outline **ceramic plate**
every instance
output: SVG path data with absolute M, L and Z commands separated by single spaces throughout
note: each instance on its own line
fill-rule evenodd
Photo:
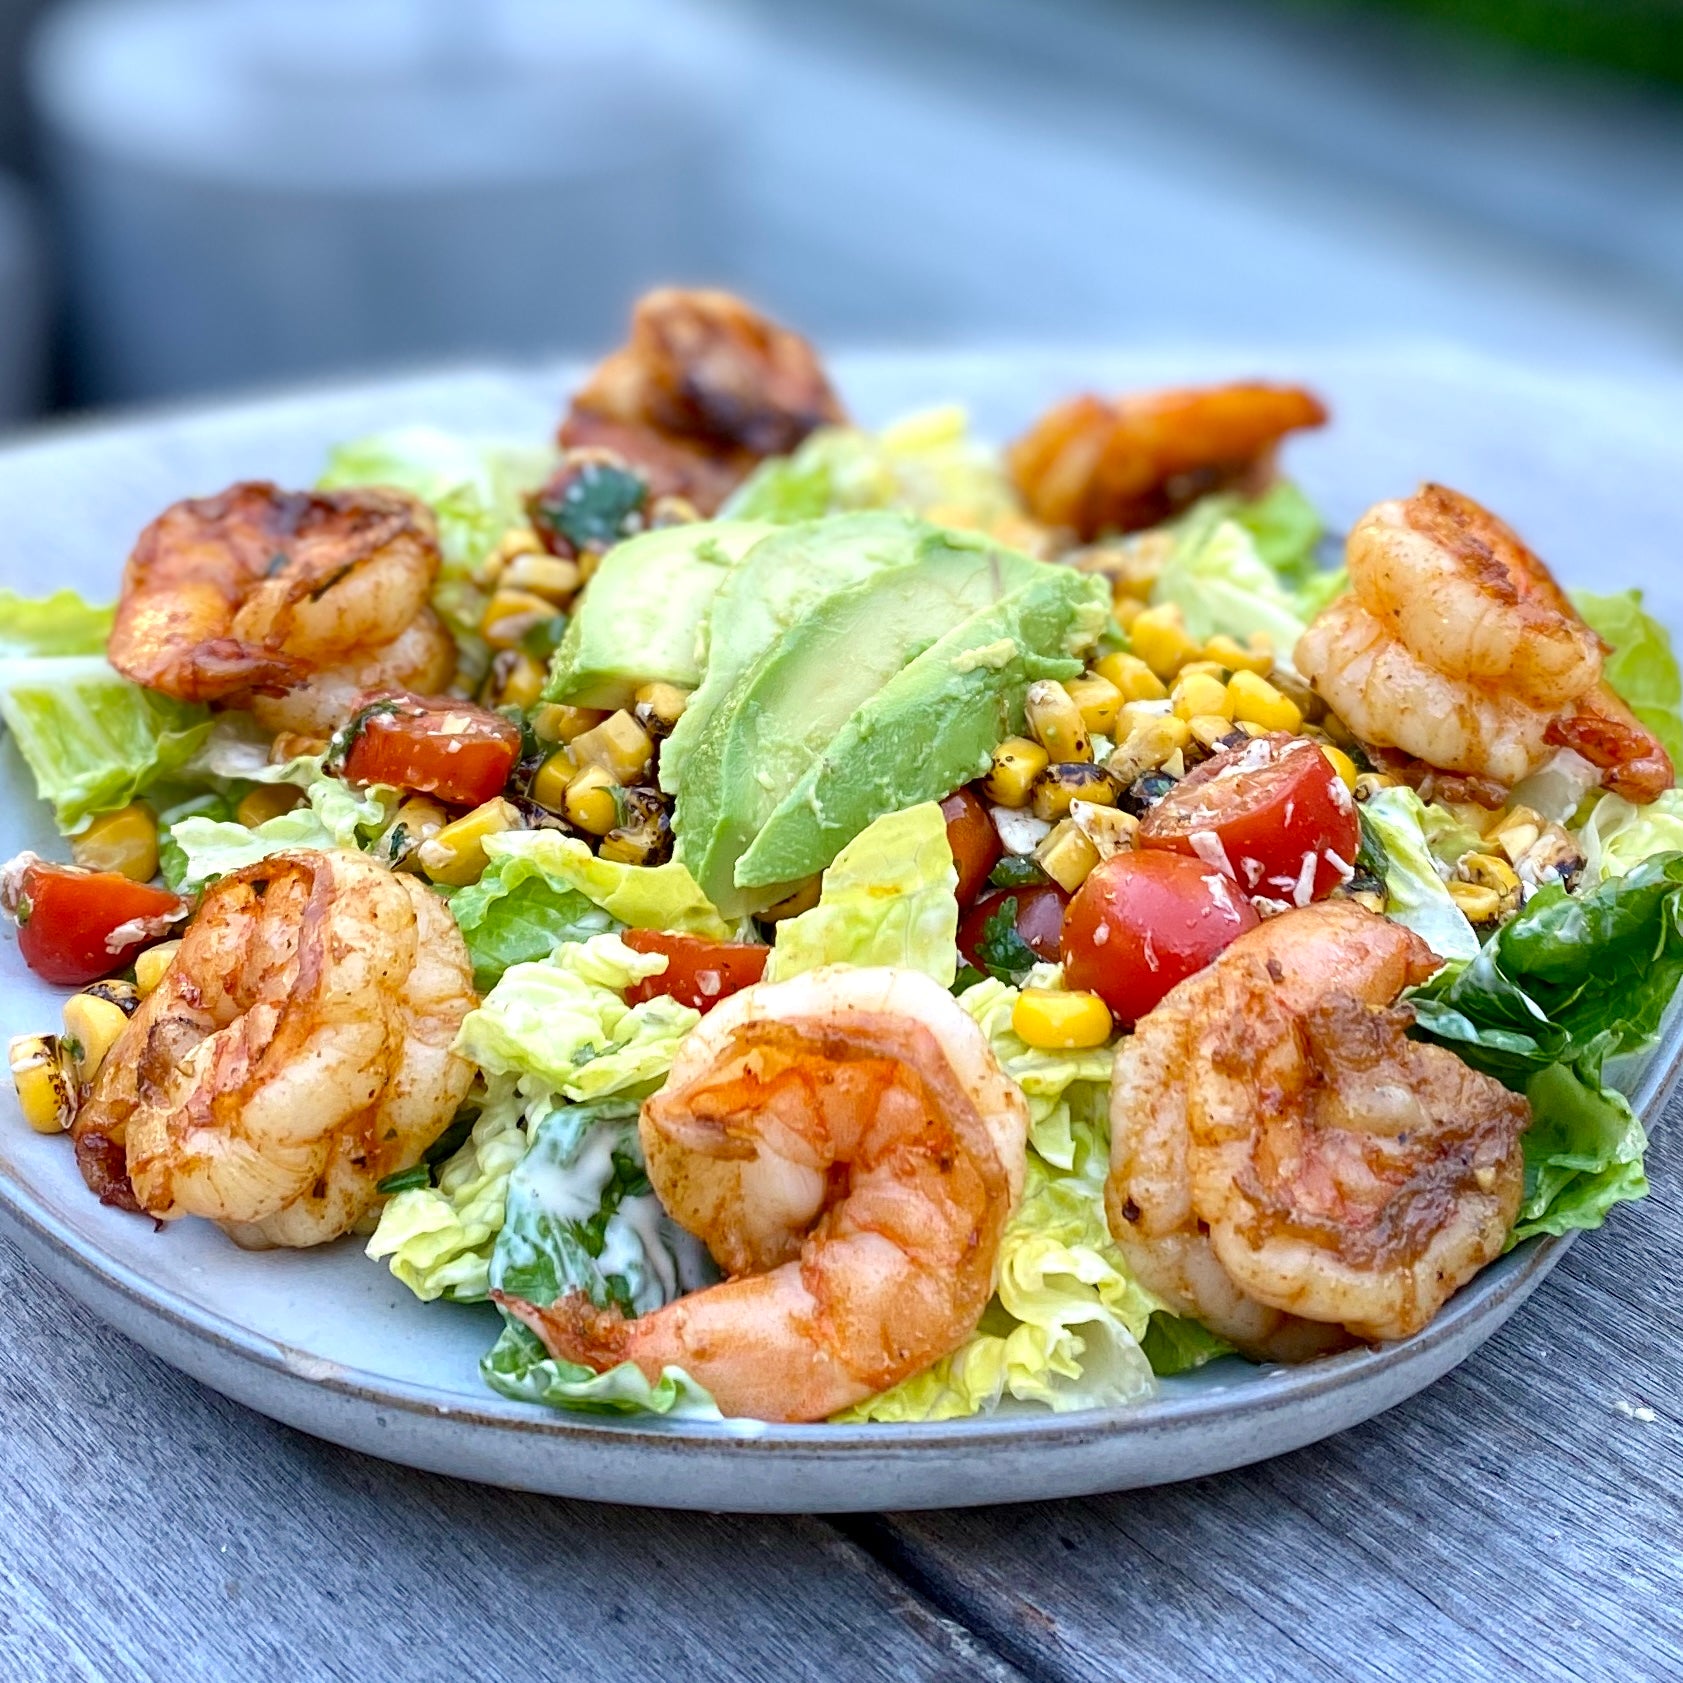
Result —
M 482 1386 L 476 1367 L 498 1324 L 490 1307 L 419 1304 L 353 1242 L 311 1252 L 244 1254 L 207 1223 L 187 1220 L 165 1229 L 97 1205 L 79 1181 L 66 1140 L 32 1135 L 0 1096 L 0 1217 L 33 1261 L 118 1329 L 209 1386 L 305 1431 L 384 1457 L 477 1480 L 584 1498 L 707 1509 L 825 1511 L 965 1505 L 1111 1490 L 1204 1475 L 1291 1450 L 1367 1419 L 1425 1387 L 1481 1345 L 1533 1292 L 1565 1249 L 1561 1241 L 1526 1244 L 1483 1273 L 1418 1338 L 1289 1371 L 1224 1361 L 1164 1384 L 1154 1401 L 1122 1411 L 1057 1416 L 1041 1413 L 913 1427 L 768 1426 L 574 1417 L 502 1400 Z M 1005 437 L 1066 391 L 1262 373 L 1308 380 L 1330 400 L 1335 426 L 1291 448 L 1290 466 L 1335 526 L 1430 475 L 1487 500 L 1534 540 L 1568 581 L 1648 585 L 1651 605 L 1674 626 L 1683 624 L 1683 579 L 1672 569 L 1683 401 L 1553 381 L 1427 349 L 1368 354 L 1261 354 L 1203 349 L 1177 354 L 996 354 L 837 359 L 838 378 L 856 414 L 869 423 L 936 401 L 965 401 L 984 434 Z M 165 503 L 249 476 L 308 484 L 332 441 L 409 422 L 541 438 L 555 422 L 568 381 L 559 368 L 537 377 L 474 372 L 309 393 L 254 405 L 49 432 L 0 451 L 0 582 L 36 592 L 66 582 L 108 599 L 133 536 Z M 0 750 L 0 858 L 27 846 L 63 854 L 9 741 Z M 34 982 L 10 940 L 0 945 L 0 1036 L 56 1025 L 61 995 Z M 1640 1113 L 1655 1119 L 1678 1071 L 1683 1026 L 1673 1020 L 1661 1048 L 1627 1074 Z

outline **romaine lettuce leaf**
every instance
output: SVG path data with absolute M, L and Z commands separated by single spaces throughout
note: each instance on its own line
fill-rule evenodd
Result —
M 72 589 L 62 589 L 44 598 L 29 598 L 12 589 L 0 589 L 0 657 L 59 657 L 103 653 L 114 618 L 114 608 L 92 606 Z
M 766 971 L 767 980 L 780 980 L 826 964 L 889 965 L 920 969 L 950 988 L 957 972 L 957 875 L 939 804 L 929 802 L 878 818 L 841 850 L 824 874 L 818 906 L 780 923 Z
M 1464 847 L 1460 836 L 1447 827 L 1454 824 L 1452 816 L 1427 806 L 1412 789 L 1394 785 L 1374 792 L 1360 808 L 1364 831 L 1371 826 L 1383 847 L 1385 859 L 1386 915 L 1418 934 L 1442 958 L 1467 960 L 1478 954 L 1480 944 L 1473 927 L 1455 902 L 1437 868 L 1434 839 L 1438 847 L 1463 852 L 1480 840 L 1474 833 Z
M 1598 799 L 1578 833 L 1584 850 L 1586 878 L 1593 884 L 1624 875 L 1642 861 L 1662 852 L 1683 850 L 1683 790 L 1665 790 L 1653 803 L 1641 807 L 1609 792 Z
M 1193 1370 L 1212 1360 L 1234 1353 L 1234 1347 L 1195 1320 L 1160 1310 L 1153 1314 L 1142 1341 L 1142 1347 L 1154 1374 L 1160 1379 Z
M 481 1364 L 481 1373 L 492 1389 L 511 1400 L 543 1404 L 576 1412 L 611 1414 L 654 1413 L 679 1418 L 720 1419 L 720 1413 L 709 1393 L 678 1367 L 667 1367 L 653 1384 L 629 1361 L 598 1375 L 585 1367 L 551 1358 L 538 1338 L 522 1325 L 510 1322 Z
M 1572 601 L 1589 625 L 1608 643 L 1612 651 L 1603 668 L 1603 678 L 1659 738 L 1675 764 L 1683 764 L 1683 679 L 1666 629 L 1643 609 L 1643 594 L 1638 588 L 1604 595 L 1581 591 L 1572 592 Z
M 98 813 L 123 807 L 155 785 L 177 775 L 193 756 L 211 729 L 209 711 L 140 688 L 120 676 L 99 655 L 0 659 L 0 713 L 33 775 L 40 798 L 52 803 L 60 830 L 73 834 Z
M 598 933 L 616 933 L 625 926 L 576 889 L 557 883 L 524 855 L 512 854 L 493 860 L 479 881 L 452 893 L 449 903 L 473 962 L 475 988 L 483 994 L 491 990 L 511 966 L 543 959 L 565 942 L 585 940 Z

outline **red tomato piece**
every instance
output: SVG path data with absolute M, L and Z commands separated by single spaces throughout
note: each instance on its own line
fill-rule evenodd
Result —
M 947 827 L 947 835 L 958 873 L 957 898 L 961 906 L 967 905 L 981 893 L 993 868 L 1004 850 L 986 804 L 967 786 L 958 790 L 940 803 Z
M 988 969 L 980 949 L 988 922 L 1000 912 L 1008 901 L 1015 901 L 1014 927 L 1018 936 L 1040 961 L 1056 962 L 1060 955 L 1060 939 L 1068 897 L 1058 885 L 1049 883 L 991 891 L 977 899 L 960 921 L 957 939 L 964 960 L 979 969 Z
M 1097 993 L 1124 1024 L 1131 1025 L 1157 1005 L 1173 986 L 1204 967 L 1235 939 L 1262 921 L 1253 905 L 1225 876 L 1198 860 L 1160 851 L 1119 853 L 1096 867 L 1071 901 L 1063 925 L 1062 950 L 1067 986 Z
M 357 784 L 383 784 L 432 795 L 450 804 L 476 806 L 501 793 L 521 752 L 521 731 L 511 720 L 472 703 L 444 698 L 427 698 L 400 692 L 363 696 L 343 734 L 335 755 L 346 781 Z
M 663 995 L 705 1013 L 725 998 L 761 980 L 771 948 L 755 943 L 717 942 L 691 936 L 644 930 L 627 930 L 621 938 L 637 952 L 664 954 L 669 960 L 666 971 L 632 984 L 624 993 L 628 1005 Z
M 1193 855 L 1227 873 L 1248 893 L 1298 905 L 1323 898 L 1350 876 L 1360 841 L 1355 802 L 1325 755 L 1312 740 L 1275 732 L 1211 757 L 1160 799 L 1140 823 L 1138 846 Z
M 135 882 L 115 872 L 95 872 L 34 860 L 23 864 L 14 887 L 8 885 L 5 902 L 17 919 L 19 949 L 28 967 L 45 981 L 58 985 L 81 986 L 124 969 L 142 949 L 168 937 L 187 910 L 184 900 L 166 890 Z

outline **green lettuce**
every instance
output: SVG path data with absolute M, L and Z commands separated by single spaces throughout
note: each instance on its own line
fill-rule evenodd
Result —
M 1160 1379 L 1194 1370 L 1212 1360 L 1235 1353 L 1234 1346 L 1195 1320 L 1160 1310 L 1153 1314 L 1141 1344 L 1154 1374 Z
M 1683 679 L 1666 629 L 1644 610 L 1642 591 L 1631 589 L 1618 593 L 1602 595 L 1580 591 L 1572 593 L 1572 601 L 1587 622 L 1609 645 L 1611 652 L 1603 668 L 1604 679 L 1661 741 L 1675 764 L 1683 764 Z
M 118 675 L 100 655 L 0 659 L 0 713 L 32 773 L 40 798 L 52 803 L 58 828 L 72 834 L 101 812 L 117 809 L 177 775 L 190 762 L 210 731 L 209 711 L 140 688 Z
M 103 653 L 114 618 L 114 608 L 92 606 L 72 589 L 62 589 L 45 598 L 28 598 L 11 589 L 0 589 L 0 657 L 60 657 Z
M 1559 883 L 1546 885 L 1464 965 L 1451 966 L 1409 996 L 1423 1036 L 1452 1047 L 1465 1061 L 1529 1095 L 1534 1121 L 1525 1138 L 1526 1190 L 1514 1239 L 1599 1224 L 1613 1205 L 1646 1191 L 1641 1165 L 1644 1133 L 1625 1099 L 1602 1079 L 1607 1060 L 1650 1044 L 1683 975 L 1683 852 L 1652 857 L 1580 895 L 1569 895 Z
M 510 1322 L 481 1364 L 481 1373 L 493 1390 L 513 1400 L 547 1405 L 572 1411 L 611 1414 L 655 1413 L 678 1418 L 720 1419 L 720 1413 L 709 1393 L 678 1367 L 666 1366 L 658 1380 L 652 1383 L 629 1361 L 601 1373 L 550 1357 L 539 1339 L 521 1324 Z
M 1383 853 L 1387 916 L 1418 934 L 1441 958 L 1468 960 L 1478 954 L 1480 943 L 1472 925 L 1454 901 L 1438 868 L 1440 850 L 1453 852 L 1456 858 L 1480 840 L 1471 830 L 1464 847 L 1453 816 L 1426 805 L 1412 789 L 1394 785 L 1374 792 L 1359 810 L 1364 832 L 1376 834 Z
M 937 803 L 929 802 L 878 818 L 842 849 L 824 873 L 819 904 L 808 911 L 779 923 L 766 977 L 777 981 L 826 964 L 891 965 L 919 969 L 950 988 L 957 972 L 957 876 L 944 818 Z
M 1609 792 L 1598 799 L 1578 832 L 1584 850 L 1586 879 L 1592 884 L 1627 874 L 1634 866 L 1659 853 L 1683 850 L 1683 790 L 1665 790 L 1653 803 L 1639 806 Z

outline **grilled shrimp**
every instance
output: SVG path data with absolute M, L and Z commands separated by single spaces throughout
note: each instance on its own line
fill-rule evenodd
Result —
M 1290 431 L 1323 425 L 1328 415 L 1322 403 L 1305 389 L 1254 383 L 1238 383 L 1212 388 L 1164 391 L 1106 400 L 1088 394 L 1067 400 L 1046 413 L 1007 453 L 1008 467 L 1032 517 L 1048 525 L 1072 529 L 1082 540 L 1154 526 L 1209 492 L 1247 483 L 1269 470 L 1275 448 Z
M 382 656 L 425 612 L 440 560 L 433 517 L 423 503 L 401 492 L 370 488 L 327 493 L 285 492 L 268 483 L 244 482 L 210 498 L 182 500 L 146 527 L 127 563 L 107 653 L 114 667 L 137 683 L 192 702 L 235 701 L 294 689 L 322 671 Z
M 207 891 L 164 978 L 140 1006 L 106 1060 L 73 1128 L 77 1157 L 90 1184 L 109 1200 L 125 1169 L 132 1207 L 163 1220 L 194 1214 L 217 1221 L 241 1244 L 303 1246 L 330 1240 L 354 1228 L 374 1208 L 380 1179 L 414 1163 L 449 1122 L 472 1080 L 472 1066 L 452 1050 L 457 1030 L 476 1002 L 466 947 L 445 905 L 418 882 L 348 852 L 279 853 L 222 879 Z
M 677 1364 L 710 1390 L 724 1414 L 783 1420 L 818 1420 L 895 1384 L 957 1348 L 974 1329 L 991 1294 L 1000 1235 L 1023 1186 L 1027 1114 L 1023 1093 L 1000 1070 L 977 1025 L 940 985 L 911 970 L 831 968 L 745 990 L 713 1010 L 683 1043 L 665 1088 L 643 1106 L 641 1132 L 651 1183 L 670 1215 L 704 1241 L 730 1278 L 630 1322 L 576 1294 L 548 1308 L 506 1301 L 556 1355 L 600 1370 L 629 1359 L 651 1378 Z
M 563 447 L 598 446 L 613 450 L 643 472 L 654 496 L 683 496 L 704 514 L 712 513 L 761 459 L 790 452 L 817 427 L 847 419 L 810 343 L 725 291 L 661 288 L 642 296 L 634 310 L 629 344 L 603 360 L 574 400 L 558 436 Z
M 1406 1039 L 1413 1013 L 1392 1003 L 1402 989 L 1429 976 L 1439 964 L 1418 936 L 1348 901 L 1331 900 L 1283 914 L 1237 940 L 1214 964 L 1175 988 L 1121 1047 L 1112 1084 L 1112 1162 L 1105 1194 L 1109 1224 L 1138 1279 L 1177 1312 L 1195 1317 L 1254 1357 L 1298 1360 L 1350 1342 L 1405 1337 L 1425 1326 L 1457 1288 L 1499 1253 L 1518 1211 L 1523 1179 L 1520 1138 L 1530 1119 L 1527 1103 L 1446 1050 Z
M 1362 741 L 1402 751 L 1436 770 L 1511 786 L 1537 770 L 1558 747 L 1571 747 L 1601 769 L 1605 786 L 1635 802 L 1650 801 L 1672 784 L 1672 768 L 1662 746 L 1601 680 L 1603 645 L 1573 608 L 1543 562 L 1497 517 L 1460 493 L 1430 483 L 1412 498 L 1378 504 L 1357 523 L 1346 544 L 1352 590 L 1328 606 L 1298 641 L 1294 664 Z

